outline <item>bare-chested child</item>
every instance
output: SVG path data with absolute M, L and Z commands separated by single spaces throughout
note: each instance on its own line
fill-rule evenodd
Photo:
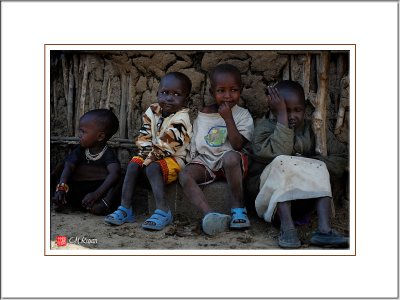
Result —
M 107 141 L 118 131 L 119 123 L 117 118 L 114 113 L 106 109 L 96 109 L 86 113 L 79 119 L 79 141 L 80 145 L 76 147 L 66 159 L 62 173 L 57 185 L 55 194 L 53 199 L 56 211 L 61 211 L 66 205 L 90 211 L 91 213 L 103 215 L 109 213 L 109 209 L 116 201 L 115 196 L 119 193 L 116 190 L 121 175 L 120 162 L 114 153 L 107 145 Z
M 203 213 L 202 228 L 206 234 L 214 235 L 230 228 L 248 228 L 250 224 L 243 201 L 243 189 L 242 180 L 247 170 L 247 157 L 241 152 L 246 142 L 251 140 L 254 127 L 252 118 L 247 109 L 242 108 L 237 105 L 239 101 L 242 88 L 241 75 L 239 70 L 231 64 L 220 64 L 210 74 L 211 87 L 209 91 L 216 103 L 203 108 L 194 122 L 194 133 L 191 144 L 191 161 L 179 175 L 179 180 L 185 195 L 197 209 Z M 230 198 L 231 216 L 219 213 L 213 211 L 198 184 L 206 184 L 212 182 L 218 178 L 225 178 L 230 188 Z
M 113 225 L 121 225 L 127 222 L 131 223 L 135 221 L 134 213 L 132 208 L 134 200 L 134 190 L 140 176 L 145 175 L 150 183 L 155 199 L 156 209 L 153 215 L 142 224 L 143 229 L 161 230 L 173 222 L 172 212 L 168 206 L 164 191 L 165 185 L 177 180 L 179 171 L 185 166 L 187 151 L 192 133 L 192 126 L 190 122 L 187 106 L 192 84 L 189 78 L 182 73 L 174 72 L 165 75 L 161 80 L 157 94 L 158 103 L 152 104 L 143 115 L 143 123 L 136 143 L 139 148 L 139 154 L 133 157 L 129 163 L 123 185 L 121 204 L 116 211 L 105 218 L 105 223 Z

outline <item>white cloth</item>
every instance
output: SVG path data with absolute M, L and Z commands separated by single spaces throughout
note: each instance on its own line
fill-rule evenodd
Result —
M 256 211 L 259 216 L 264 218 L 265 221 L 270 222 L 275 211 L 278 202 L 282 202 L 301 199 L 307 199 L 323 197 L 332 197 L 329 175 L 328 171 L 324 162 L 317 160 L 303 157 L 279 155 L 265 168 L 260 177 L 260 191 L 257 196 L 255 202 Z
M 199 112 L 199 113 L 193 125 L 193 135 L 190 147 L 190 157 L 193 162 L 197 162 L 203 164 L 213 171 L 219 170 L 222 166 L 222 158 L 225 153 L 233 150 L 228 138 L 226 123 L 219 113 L 205 113 Z M 240 134 L 245 137 L 249 141 L 251 141 L 254 130 L 253 120 L 248 110 L 236 105 L 232 108 L 232 113 L 235 124 Z

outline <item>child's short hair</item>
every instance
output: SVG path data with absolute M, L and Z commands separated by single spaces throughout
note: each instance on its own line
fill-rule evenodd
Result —
M 211 83 L 211 85 L 213 85 L 215 78 L 216 74 L 227 73 L 234 75 L 238 81 L 241 87 L 242 85 L 241 74 L 238 68 L 233 65 L 229 64 L 220 64 L 215 67 L 215 68 L 211 70 L 209 75 Z
M 110 110 L 106 109 L 97 109 L 86 112 L 82 117 L 87 116 L 93 117 L 95 121 L 101 128 L 105 133 L 106 139 L 107 140 L 108 140 L 118 131 L 119 127 L 119 121 L 115 114 Z
M 278 82 L 275 86 L 279 91 L 284 90 L 296 93 L 299 97 L 299 98 L 305 105 L 305 95 L 304 90 L 302 86 L 299 82 L 290 80 L 285 80 Z
M 164 78 L 168 76 L 172 76 L 176 78 L 181 81 L 184 86 L 186 90 L 187 94 L 186 96 L 189 96 L 191 91 L 192 85 L 192 83 L 189 77 L 186 75 L 180 72 L 169 72 L 171 73 L 167 73 L 161 80 L 162 82 L 163 78 Z

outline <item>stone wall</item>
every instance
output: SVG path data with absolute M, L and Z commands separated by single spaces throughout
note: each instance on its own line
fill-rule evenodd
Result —
M 150 104 L 157 101 L 156 94 L 161 77 L 169 72 L 178 71 L 184 73 L 192 80 L 193 86 L 191 94 L 190 112 L 192 120 L 203 106 L 212 101 L 208 93 L 209 83 L 207 72 L 219 63 L 232 63 L 242 72 L 243 88 L 240 105 L 248 109 L 256 121 L 268 112 L 265 93 L 266 87 L 284 79 L 297 80 L 304 86 L 307 100 L 307 118 L 312 118 L 313 105 L 318 89 L 317 68 L 319 51 L 167 51 L 51 51 L 50 61 L 51 66 L 50 83 L 50 101 L 51 143 L 51 167 L 62 160 L 71 147 L 77 143 L 77 126 L 80 116 L 87 111 L 96 108 L 110 108 L 120 120 L 120 129 L 113 139 L 115 147 L 124 168 L 134 149 L 133 142 L 141 123 L 141 116 Z M 328 128 L 335 132 L 340 140 L 345 143 L 349 143 L 348 122 L 348 95 L 349 91 L 348 72 L 348 52 L 329 51 L 329 98 L 327 120 Z M 343 117 L 337 123 L 338 113 Z

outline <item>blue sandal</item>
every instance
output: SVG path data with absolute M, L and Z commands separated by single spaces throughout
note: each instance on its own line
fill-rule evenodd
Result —
M 228 230 L 228 225 L 231 219 L 232 218 L 228 215 L 223 214 L 219 213 L 218 213 L 213 212 L 206 214 L 202 220 L 202 230 L 208 235 L 215 235 L 217 234 Z
M 142 224 L 142 228 L 152 230 L 161 230 L 165 228 L 168 225 L 172 223 L 173 219 L 171 211 L 165 212 L 159 209 L 156 209 L 153 215 L 149 218 Z
M 250 223 L 249 219 L 247 215 L 247 209 L 245 208 L 232 208 L 231 211 L 232 218 L 230 224 L 230 228 L 238 229 L 242 228 L 246 228 L 250 227 Z
M 121 225 L 125 223 L 133 223 L 136 221 L 135 220 L 132 209 L 128 209 L 124 207 L 121 204 L 116 211 L 106 216 L 104 220 L 106 224 L 115 225 Z

